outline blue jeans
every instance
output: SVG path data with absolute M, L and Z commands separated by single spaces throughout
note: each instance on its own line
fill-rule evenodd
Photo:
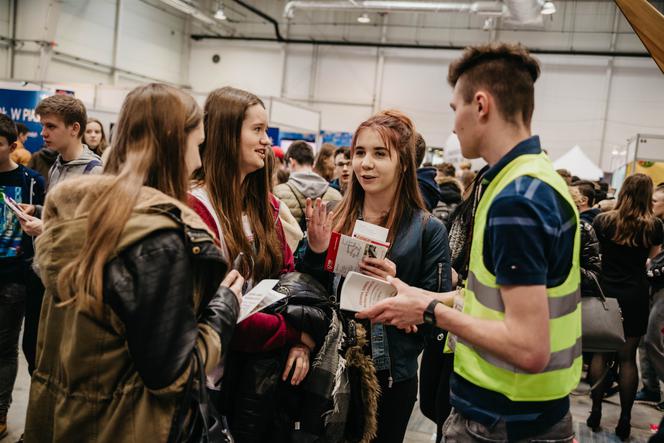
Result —
M 6 416 L 12 400 L 12 394 L 17 372 L 18 350 L 18 343 L 24 311 L 25 301 L 25 286 L 21 284 L 11 283 L 9 284 L 0 284 L 0 416 Z
M 443 442 L 450 443 L 464 443 L 495 442 L 506 443 L 509 441 L 513 443 L 536 443 L 540 442 L 561 443 L 571 443 L 574 437 L 572 415 L 568 412 L 560 421 L 538 434 L 525 439 L 517 440 L 508 440 L 506 425 L 504 421 L 500 421 L 490 428 L 480 423 L 467 419 L 454 410 L 443 426 Z

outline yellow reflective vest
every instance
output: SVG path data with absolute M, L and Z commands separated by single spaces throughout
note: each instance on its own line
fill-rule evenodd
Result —
M 468 343 L 459 337 L 456 346 L 454 365 L 455 372 L 467 380 L 480 387 L 501 393 L 513 401 L 544 401 L 557 399 L 567 396 L 578 384 L 582 368 L 581 347 L 581 309 L 579 285 L 580 281 L 580 248 L 579 213 L 570 196 L 567 185 L 556 172 L 547 157 L 542 153 L 521 155 L 506 165 L 490 183 L 479 201 L 475 216 L 470 257 L 469 272 L 464 291 L 464 313 L 476 318 L 496 320 L 504 319 L 505 309 L 495 275 L 486 268 L 483 258 L 484 233 L 490 207 L 497 195 L 509 184 L 521 176 L 531 176 L 548 184 L 563 197 L 574 211 L 576 222 L 572 266 L 566 279 L 561 285 L 547 289 L 549 312 L 550 348 L 550 360 L 546 368 L 538 373 L 530 373 L 517 368 L 485 350 Z

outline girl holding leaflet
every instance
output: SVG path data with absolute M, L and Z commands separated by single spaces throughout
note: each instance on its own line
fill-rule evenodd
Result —
M 350 236 L 358 219 L 390 229 L 387 241 L 391 244 L 386 259 L 364 257 L 359 269 L 367 275 L 384 279 L 390 275 L 432 291 L 449 291 L 451 287 L 449 255 L 446 230 L 443 224 L 426 211 L 417 184 L 415 158 L 415 131 L 412 121 L 399 111 L 390 110 L 377 114 L 361 124 L 355 132 L 351 148 L 353 176 L 344 198 L 335 210 L 328 214 L 324 205 L 319 199 L 314 203 L 307 201 L 306 216 L 308 224 L 309 245 L 299 269 L 313 275 L 331 291 L 338 294 L 342 285 L 339 278 L 324 270 L 324 262 L 332 231 Z M 425 330 L 410 335 L 390 325 L 374 324 L 371 328 L 371 353 L 381 387 L 381 396 L 378 407 L 378 433 L 375 442 L 402 442 L 417 394 L 417 359 L 424 346 Z

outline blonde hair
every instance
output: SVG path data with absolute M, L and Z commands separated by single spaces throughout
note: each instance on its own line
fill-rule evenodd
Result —
M 583 197 L 578 188 L 574 186 L 568 186 L 569 191 L 572 198 L 572 199 L 577 207 L 578 210 L 583 203 Z

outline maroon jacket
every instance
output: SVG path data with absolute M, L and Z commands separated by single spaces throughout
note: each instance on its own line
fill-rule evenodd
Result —
M 300 331 L 290 326 L 280 314 L 255 313 L 237 325 L 231 343 L 232 349 L 248 352 L 261 352 L 274 350 L 289 345 L 297 344 L 300 340 Z M 294 271 L 294 256 L 286 241 L 285 235 L 281 221 L 278 216 L 279 210 L 279 201 L 270 193 L 270 201 L 276 224 L 277 235 L 282 246 L 283 266 L 279 275 Z M 188 204 L 201 218 L 215 235 L 218 242 L 220 237 L 215 220 L 206 207 L 198 198 L 189 193 Z

